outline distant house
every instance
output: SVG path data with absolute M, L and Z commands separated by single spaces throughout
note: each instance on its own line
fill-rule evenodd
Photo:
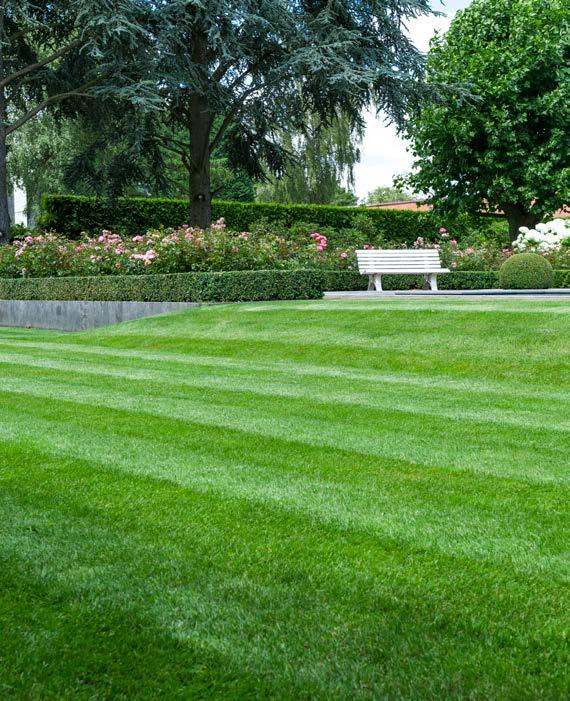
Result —
M 383 209 L 406 210 L 424 212 L 428 212 L 432 210 L 433 206 L 421 201 L 415 201 L 403 201 L 386 203 L 372 204 L 367 205 L 367 208 L 374 209 Z M 565 218 L 570 217 L 570 207 L 567 206 L 555 212 L 554 218 Z M 498 215 L 502 215 L 502 212 L 497 212 Z
M 367 205 L 367 208 L 374 209 L 395 209 L 402 210 L 425 211 L 431 211 L 432 205 L 427 204 L 420 201 L 400 201 L 396 202 L 372 204 Z

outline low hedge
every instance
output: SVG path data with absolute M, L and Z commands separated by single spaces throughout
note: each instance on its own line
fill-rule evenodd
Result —
M 499 271 L 456 271 L 438 276 L 438 289 L 443 290 L 469 290 L 500 289 Z M 354 271 L 329 271 L 324 274 L 324 289 L 338 291 L 367 290 L 368 278 Z M 423 275 L 387 275 L 382 278 L 383 289 L 387 291 L 413 289 L 423 289 L 424 283 Z M 554 270 L 553 288 L 570 289 L 570 270 Z
M 214 302 L 264 301 L 321 298 L 324 291 L 354 291 L 367 289 L 368 278 L 355 271 L 300 270 L 296 271 L 242 271 L 207 273 L 185 273 L 162 275 L 41 278 L 0 279 L 0 299 L 39 300 L 156 301 Z M 451 272 L 438 277 L 439 290 L 461 290 L 494 289 L 499 287 L 499 275 L 497 271 Z M 424 282 L 421 275 L 388 275 L 382 278 L 384 290 L 422 289 Z M 570 288 L 570 270 L 554 270 L 554 288 Z
M 306 222 L 320 226 L 341 229 L 350 227 L 355 217 L 366 216 L 372 221 L 378 237 L 377 241 L 371 239 L 370 244 L 376 244 L 382 237 L 389 242 L 412 244 L 420 235 L 428 240 L 437 238 L 438 227 L 446 226 L 457 240 L 476 231 L 486 234 L 490 237 L 505 236 L 506 224 L 503 220 L 488 216 L 477 216 L 462 215 L 445 221 L 430 213 L 410 211 L 317 205 L 291 205 L 272 203 L 262 203 L 214 201 L 212 207 L 214 219 L 224 218 L 229 228 L 239 231 L 247 231 L 262 218 L 272 222 L 280 222 L 289 227 L 298 222 Z M 62 195 L 48 195 L 43 198 L 40 226 L 45 230 L 55 231 L 71 238 L 76 238 L 83 232 L 94 234 L 105 228 L 121 234 L 134 235 L 162 226 L 176 227 L 188 222 L 188 201 L 160 198 L 121 198 L 114 200 Z
M 570 270 L 554 270 L 553 287 L 559 289 L 566 288 L 570 288 Z
M 498 271 L 467 271 L 463 272 L 452 272 L 448 274 L 438 276 L 438 286 L 440 290 L 460 290 L 493 289 L 499 287 Z M 325 290 L 345 291 L 356 290 L 366 290 L 368 285 L 368 277 L 360 275 L 357 271 L 330 271 L 325 273 Z M 382 286 L 385 291 L 423 289 L 424 285 L 424 277 L 420 275 L 387 275 L 382 277 Z
M 45 278 L 0 279 L 0 299 L 37 300 L 157 301 L 203 302 L 228 302 L 274 300 L 317 299 L 323 296 L 324 280 L 321 271 L 300 270 L 296 271 L 246 271 L 199 273 L 157 274 L 147 275 Z

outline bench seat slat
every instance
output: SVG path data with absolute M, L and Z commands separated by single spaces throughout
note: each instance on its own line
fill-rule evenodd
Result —
M 418 259 L 394 259 L 372 258 L 360 258 L 359 260 L 364 264 L 368 263 L 377 264 L 396 265 L 398 264 L 402 265 L 425 264 L 436 263 L 440 264 L 440 260 L 438 258 Z
M 418 268 L 407 267 L 395 268 L 373 268 L 369 269 L 365 268 L 361 269 L 361 274 L 373 274 L 377 273 L 390 274 L 421 274 L 438 273 L 449 272 L 449 269 L 437 267 L 424 267 Z
M 423 253 L 415 254 L 412 256 L 405 256 L 400 253 L 396 256 L 387 256 L 382 253 L 361 253 L 359 257 L 362 258 L 384 258 L 387 260 L 397 259 L 406 260 L 422 260 L 425 258 L 439 258 L 439 255 L 436 253 Z

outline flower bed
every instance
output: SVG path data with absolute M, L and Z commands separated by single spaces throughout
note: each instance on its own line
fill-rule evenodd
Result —
M 351 230 L 353 245 L 349 247 L 336 245 L 336 231 L 330 228 L 317 230 L 310 224 L 299 224 L 289 230 L 261 222 L 247 232 L 230 231 L 222 219 L 206 231 L 188 227 L 155 230 L 128 238 L 106 230 L 94 237 L 84 236 L 77 242 L 52 233 L 25 236 L 11 244 L 0 248 L 0 278 L 87 277 L 115 275 L 119 276 L 255 270 L 295 270 L 314 269 L 357 272 L 355 248 L 372 248 L 366 237 L 371 233 L 367 221 L 356 223 Z M 514 252 L 531 251 L 543 255 L 557 269 L 570 269 L 570 230 L 564 222 L 555 221 L 531 231 L 523 229 L 513 248 L 507 247 L 494 240 L 474 240 L 459 244 L 445 228 L 438 229 L 436 242 L 417 237 L 412 248 L 434 248 L 439 251 L 443 265 L 457 272 L 478 271 L 497 271 Z M 377 247 L 390 248 L 386 242 L 381 242 Z
M 84 236 L 77 242 L 53 233 L 26 236 L 0 249 L 0 277 L 47 277 L 164 274 L 190 272 L 211 272 L 234 270 L 302 269 L 308 267 L 332 267 L 336 269 L 351 269 L 353 254 L 350 250 L 328 245 L 327 237 L 316 232 L 307 233 L 305 243 L 292 241 L 272 231 L 262 232 L 231 232 L 221 220 L 205 231 L 184 226 L 177 229 L 156 230 L 132 237 L 124 237 L 106 230 L 96 237 Z

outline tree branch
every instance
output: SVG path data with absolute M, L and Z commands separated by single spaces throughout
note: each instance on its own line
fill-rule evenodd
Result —
M 225 133 L 233 120 L 237 114 L 239 110 L 239 106 L 233 109 L 227 114 L 219 128 L 210 144 L 209 149 L 210 154 L 212 154 L 220 143 Z
M 91 86 L 88 84 L 76 90 L 58 94 L 50 97 L 40 103 L 35 107 L 30 110 L 12 124 L 6 127 L 5 135 L 7 136 L 23 126 L 31 119 L 48 106 L 58 101 L 72 97 L 93 97 L 93 94 L 81 92 Z
M 173 146 L 166 142 L 166 139 L 159 137 L 155 137 L 154 141 L 160 144 L 161 147 L 178 155 L 183 158 L 186 156 L 186 152 Z
M 31 64 L 0 80 L 0 88 L 3 88 L 13 81 L 23 77 L 28 74 L 45 66 L 48 65 L 62 56 L 72 49 L 84 43 L 82 39 L 77 39 L 37 63 Z
M 162 135 L 156 138 L 161 140 L 178 146 L 186 151 L 190 148 L 188 143 L 167 135 Z
M 218 66 L 213 72 L 211 77 L 213 81 L 219 82 L 230 68 L 231 68 L 234 62 L 227 62 L 223 63 L 221 62 Z
M 233 120 L 237 115 L 245 106 L 245 99 L 250 95 L 269 86 L 270 83 L 265 83 L 260 85 L 254 86 L 243 92 L 239 97 L 240 103 L 235 104 L 234 108 L 230 110 L 224 119 L 210 145 L 210 154 L 212 154 L 222 140 L 225 133 Z

